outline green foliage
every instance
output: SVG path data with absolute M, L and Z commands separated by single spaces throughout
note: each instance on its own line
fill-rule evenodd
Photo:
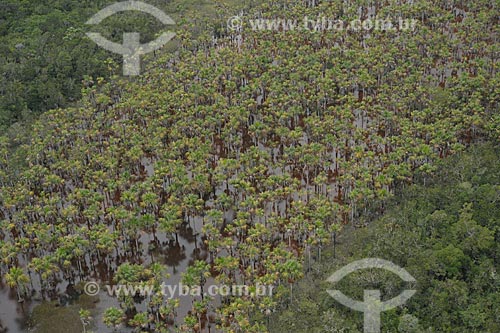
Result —
M 110 57 L 117 58 L 96 47 L 84 34 L 87 29 L 83 23 L 96 12 L 99 7 L 111 1 L 85 1 L 53 0 L 48 3 L 12 0 L 3 3 L 0 17 L 2 34 L 0 34 L 0 70 L 3 74 L 0 83 L 0 133 L 14 122 L 30 120 L 46 110 L 66 106 L 77 101 L 80 96 L 83 75 L 109 76 L 105 60 Z
M 114 307 L 110 307 L 105 310 L 103 317 L 103 321 L 105 325 L 116 330 L 123 322 L 124 318 L 124 312 L 120 309 Z
M 113 61 L 103 61 L 108 73 L 83 76 L 81 99 L 73 107 L 51 109 L 26 128 L 13 124 L 6 140 L 0 139 L 0 236 L 1 272 L 7 272 L 16 266 L 41 280 L 34 293 L 43 296 L 58 289 L 59 281 L 97 274 L 96 279 L 159 287 L 165 269 L 152 263 L 146 270 L 141 263 L 160 261 L 173 253 L 193 264 L 179 275 L 188 285 L 205 284 L 210 277 L 229 285 L 244 284 L 255 290 L 257 283 L 275 286 L 277 302 L 254 295 L 222 298 L 213 312 L 218 329 L 229 332 L 261 332 L 274 323 L 269 314 L 302 298 L 297 283 L 307 270 L 315 275 L 314 261 L 325 257 L 325 246 L 353 226 L 364 227 L 387 208 L 387 199 L 399 209 L 379 220 L 362 242 L 348 241 L 354 256 L 380 255 L 409 268 L 419 279 L 422 299 L 414 298 L 417 306 L 434 297 L 435 303 L 409 309 L 411 314 L 446 332 L 457 326 L 498 330 L 490 310 L 498 308 L 496 298 L 483 295 L 484 290 L 494 290 L 496 284 L 494 267 L 498 258 L 496 200 L 475 200 L 479 197 L 497 198 L 498 182 L 491 158 L 472 176 L 458 168 L 442 169 L 441 187 L 430 186 L 439 160 L 497 133 L 498 85 L 495 61 L 497 16 L 489 0 L 467 1 L 467 20 L 448 20 L 457 12 L 449 2 L 429 0 L 408 7 L 392 1 L 380 5 L 379 15 L 419 16 L 419 28 L 414 31 L 355 33 L 343 31 L 307 32 L 252 31 L 230 32 L 218 24 L 235 14 L 225 1 L 215 1 L 215 22 L 182 12 L 194 5 L 197 10 L 208 8 L 208 3 L 178 0 L 165 5 L 178 15 L 176 53 L 150 54 L 142 76 L 131 79 L 111 76 L 120 69 Z M 74 52 L 76 40 L 84 31 L 76 24 L 63 28 L 67 7 L 48 10 L 47 5 L 24 2 L 8 14 L 19 15 L 19 33 L 40 36 L 32 46 L 2 48 L 16 52 L 35 85 L 16 79 L 17 71 L 8 71 L 6 104 L 28 111 L 31 104 L 52 108 L 65 105 L 63 92 L 76 86 L 63 75 L 73 74 L 72 56 L 48 54 L 43 50 Z M 247 15 L 273 17 L 285 14 L 358 17 L 359 5 L 370 5 L 374 2 L 293 1 L 267 1 Z M 127 314 L 135 314 L 141 301 L 141 311 L 148 314 L 148 331 L 170 330 L 176 319 L 175 303 L 162 308 L 162 296 L 135 297 L 122 295 L 117 301 Z M 317 305 L 312 301 L 301 303 L 302 316 L 289 313 L 288 319 L 305 320 L 294 331 L 310 332 L 307 322 L 316 311 L 330 323 L 334 315 L 345 315 L 346 328 L 360 327 L 346 309 L 324 312 L 334 306 L 332 298 L 322 294 Z M 392 275 L 375 270 L 351 277 L 352 294 L 359 297 L 367 284 L 389 295 L 404 287 Z M 138 29 L 153 29 L 142 14 L 112 17 L 96 29 L 117 42 L 131 19 Z M 183 329 L 198 331 L 209 319 L 207 298 L 194 300 Z M 400 321 L 400 312 L 393 310 L 384 314 L 385 330 L 415 329 L 413 320 Z M 31 66 L 22 56 L 25 49 L 35 52 Z M 64 30 L 62 47 L 52 47 L 59 39 L 50 39 Z M 8 56 L 7 66 L 18 67 L 14 54 Z M 479 162 L 462 155 L 461 166 Z M 466 323 L 478 310 L 489 314 Z M 26 85 L 31 96 L 15 93 Z M 114 326 L 115 313 L 108 313 L 108 323 Z M 145 315 L 140 315 L 134 323 L 141 326 Z M 443 308 L 446 312 L 441 321 L 436 316 Z M 189 258 L 185 248 L 195 246 Z M 51 82 L 61 72 L 62 79 Z
M 84 34 L 90 31 L 102 33 L 107 39 L 120 43 L 124 32 L 140 32 L 142 44 L 154 39 L 166 28 L 160 22 L 148 14 L 137 12 L 119 13 L 106 19 L 98 26 L 89 26 L 84 23 L 104 7 L 117 2 L 113 0 L 85 1 L 64 0 L 36 1 L 6 0 L 0 4 L 0 88 L 0 134 L 15 122 L 31 122 L 47 110 L 66 107 L 77 103 L 81 96 L 82 82 L 85 77 L 102 77 L 107 78 L 121 73 L 121 56 L 107 51 L 99 47 Z M 215 13 L 214 3 L 210 1 L 197 2 L 149 0 L 145 1 L 170 14 L 180 26 L 167 29 L 192 30 L 196 35 L 211 29 L 207 22 L 209 18 L 213 21 Z M 193 27 L 181 22 L 197 17 L 197 25 Z M 175 49 L 167 45 L 164 49 Z M 239 6 L 234 5 L 235 12 Z
M 324 254 L 329 258 L 315 267 L 321 274 L 312 274 L 296 287 L 296 301 L 272 318 L 271 332 L 355 332 L 353 326 L 360 330 L 362 323 L 361 315 L 338 304 L 323 291 L 332 287 L 322 282 L 337 269 L 359 258 L 378 257 L 393 261 L 410 272 L 417 280 L 417 294 L 395 313 L 383 313 L 382 318 L 383 332 L 498 332 L 500 328 L 498 312 L 499 299 L 498 256 L 500 249 L 500 211 L 497 206 L 500 195 L 500 149 L 486 144 L 472 147 L 468 151 L 443 161 L 434 177 L 424 186 L 418 183 L 405 189 L 389 201 L 387 212 L 366 228 L 351 231 L 341 237 L 336 259 L 332 257 L 332 248 Z M 352 273 L 337 286 L 352 298 L 362 300 L 362 289 L 375 287 L 382 290 L 384 299 L 396 296 L 405 287 L 382 273 L 371 272 L 367 273 Z M 317 308 L 313 311 L 306 312 L 305 308 L 312 305 Z

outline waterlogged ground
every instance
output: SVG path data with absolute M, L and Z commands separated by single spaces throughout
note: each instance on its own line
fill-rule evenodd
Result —
M 99 297 L 92 297 L 85 295 L 81 295 L 77 300 L 66 306 L 60 306 L 57 301 L 45 302 L 34 307 L 30 319 L 30 325 L 35 325 L 29 330 L 40 333 L 58 333 L 81 332 L 83 331 L 83 327 L 79 317 L 79 309 L 89 309 L 93 315 L 97 314 Z M 100 330 L 96 330 L 94 325 L 86 328 L 99 332 Z
M 93 320 L 88 329 L 100 333 L 112 332 L 112 329 L 106 328 L 102 322 L 102 312 L 109 306 L 118 306 L 117 300 L 102 292 L 96 297 L 79 296 L 66 304 L 61 304 L 60 297 L 68 288 L 68 281 L 61 279 L 59 273 L 56 289 L 47 297 L 51 300 L 43 301 L 41 296 L 35 294 L 29 302 L 18 303 L 16 295 L 5 286 L 0 286 L 0 332 L 82 332 L 83 328 L 77 312 L 82 308 L 92 310 Z M 207 255 L 202 245 L 204 240 L 195 232 L 201 230 L 201 221 L 194 217 L 195 221 L 185 224 L 179 232 L 179 244 L 164 235 L 154 239 L 151 234 L 142 234 L 137 242 L 138 246 L 125 249 L 121 248 L 116 249 L 116 257 L 95 263 L 95 257 L 90 258 L 92 265 L 85 264 L 83 269 L 85 278 L 77 279 L 77 291 L 85 282 L 94 280 L 106 284 L 111 284 L 112 274 L 121 263 L 128 262 L 146 265 L 154 261 L 167 266 L 171 277 L 164 282 L 174 286 L 179 283 L 181 273 L 196 259 L 206 260 Z M 335 199 L 340 192 L 338 184 L 333 182 L 334 174 L 332 170 L 336 169 L 338 152 L 336 148 L 328 149 L 331 166 L 327 166 L 328 185 L 320 185 L 317 189 L 309 183 L 316 175 L 314 171 L 296 166 L 287 169 L 269 168 L 269 173 L 274 176 L 281 176 L 284 172 L 292 174 L 293 178 L 300 181 L 300 187 L 306 189 L 305 194 L 293 193 L 285 199 L 271 201 L 264 206 L 264 215 L 269 217 L 273 213 L 278 216 L 286 216 L 287 204 L 293 201 L 308 201 L 310 193 L 320 192 L 330 199 Z M 271 139 L 263 143 L 252 137 L 245 129 L 241 134 L 241 150 L 246 151 L 251 147 L 257 147 L 257 150 L 268 151 L 273 163 L 284 155 Z M 349 119 L 345 126 L 351 134 L 354 128 L 365 131 L 377 119 L 371 119 L 361 111 L 354 110 L 355 121 L 352 125 Z M 363 157 L 363 150 L 374 149 L 373 156 L 387 154 L 388 149 L 378 142 L 379 136 L 385 136 L 385 129 L 373 135 L 374 139 L 369 148 L 362 145 L 357 158 Z M 226 191 L 235 197 L 240 204 L 243 200 L 242 192 L 230 186 L 227 178 L 213 190 L 216 197 Z M 191 298 L 180 298 L 180 306 L 178 310 L 178 318 L 183 318 L 191 307 Z M 232 149 L 240 157 L 239 143 L 231 143 L 228 148 L 221 144 L 218 159 Z M 293 139 L 299 145 L 309 143 L 312 139 L 305 134 L 301 137 L 294 134 Z M 155 172 L 146 165 L 140 165 L 146 176 L 150 177 Z M 362 100 L 364 93 L 356 88 L 354 92 L 354 99 Z M 293 128 L 297 122 L 304 122 L 303 117 L 293 117 Z M 264 97 L 256 95 L 256 103 L 260 105 Z M 341 157 L 347 160 L 351 153 L 346 147 L 346 153 Z M 224 222 L 231 222 L 233 218 L 224 216 Z M 286 240 L 284 231 L 277 239 Z M 213 202 L 206 202 L 206 208 L 213 207 Z M 292 239 L 288 235 L 288 245 L 291 249 Z M 120 332 L 128 332 L 128 328 L 121 328 Z M 35 280 L 34 290 L 40 289 Z M 345 145 L 356 144 L 346 140 Z M 444 76 L 452 75 L 444 70 Z M 214 138 L 214 145 L 220 145 Z M 144 310 L 139 303 L 138 310 Z M 378 163 L 382 163 L 382 159 L 377 159 Z M 9 330 L 1 330 L 5 326 Z M 67 186 L 72 183 L 69 179 Z M 362 140 L 361 136 L 356 140 Z M 252 171 L 252 179 L 255 179 Z M 219 255 L 227 255 L 223 252 Z
M 115 298 L 109 296 L 101 290 L 98 296 L 92 297 L 82 294 L 76 299 L 68 301 L 64 306 L 60 304 L 59 297 L 67 287 L 69 281 L 61 281 L 57 287 L 57 292 L 53 295 L 52 300 L 43 300 L 36 295 L 23 303 L 19 303 L 15 292 L 0 281 L 0 333 L 24 333 L 28 332 L 47 333 L 64 333 L 83 332 L 83 327 L 79 317 L 79 310 L 83 308 L 91 311 L 93 318 L 91 325 L 87 327 L 87 331 L 92 331 L 101 333 L 114 332 L 102 323 L 102 314 L 107 307 L 119 305 Z M 180 243 L 178 247 L 166 247 L 156 253 L 163 258 L 161 262 L 169 267 L 170 278 L 164 282 L 176 285 L 180 282 L 180 273 L 201 254 L 199 247 L 202 241 L 188 232 L 178 238 Z M 178 21 L 182 17 L 192 17 L 201 13 L 203 17 L 215 17 L 215 3 L 210 0 L 203 1 L 197 0 L 174 0 L 170 2 L 168 14 Z M 191 297 L 181 297 L 178 312 L 179 318 L 183 318 L 191 308 Z M 237 13 L 243 4 L 238 1 L 228 0 L 224 2 Z M 145 261 L 150 261 L 147 248 L 149 235 L 145 235 L 142 239 L 145 252 Z M 101 281 L 110 280 L 106 273 L 101 271 L 96 280 Z M 177 47 L 173 42 L 165 47 L 164 51 L 168 52 L 175 51 Z M 121 327 L 119 332 L 129 332 L 131 328 Z M 128 260 L 117 260 L 118 265 Z M 81 290 L 84 281 L 76 288 Z M 165 238 L 163 242 L 169 242 Z M 101 289 L 105 289 L 103 284 Z
M 104 333 L 113 332 L 113 330 L 105 326 L 102 319 L 102 315 L 106 309 L 113 306 L 120 307 L 115 297 L 107 295 L 105 284 L 112 284 L 112 278 L 108 273 L 107 269 L 103 268 L 98 271 L 99 275 L 77 282 L 73 292 L 66 281 L 61 281 L 56 288 L 56 292 L 50 300 L 43 301 L 36 295 L 29 301 L 18 303 L 16 294 L 4 285 L 0 287 L 0 333 L 23 333 L 27 332 L 46 333 L 65 333 L 82 332 L 83 328 L 78 313 L 81 308 L 90 310 L 93 318 L 91 324 L 87 329 L 95 332 Z M 163 282 L 173 286 L 180 284 L 181 274 L 194 260 L 206 258 L 206 252 L 203 247 L 203 243 L 200 237 L 193 235 L 192 230 L 187 228 L 179 234 L 179 242 L 178 246 L 168 239 L 158 235 L 159 248 L 150 252 L 152 236 L 145 234 L 139 239 L 142 246 L 142 255 L 138 261 L 145 263 L 149 263 L 154 260 L 167 266 L 170 277 Z M 87 296 L 83 291 L 84 282 L 95 280 L 101 283 L 101 291 L 96 297 Z M 177 310 L 178 318 L 183 318 L 191 308 L 191 297 L 179 297 L 180 304 Z M 74 299 L 61 299 L 61 295 L 74 293 Z M 122 327 L 119 332 L 129 332 L 132 328 Z M 125 258 L 117 263 L 130 261 L 134 258 Z M 141 304 L 137 304 L 137 308 L 141 309 Z

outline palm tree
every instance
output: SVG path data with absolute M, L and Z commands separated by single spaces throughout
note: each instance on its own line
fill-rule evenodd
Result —
M 160 213 L 162 217 L 159 218 L 159 226 L 161 231 L 168 233 L 174 233 L 175 235 L 176 243 L 179 244 L 178 233 L 178 229 L 183 221 L 181 217 L 182 215 L 182 210 L 179 206 L 175 205 L 175 202 L 170 202 L 163 205 Z
M 28 276 L 27 276 L 22 268 L 18 267 L 11 267 L 5 275 L 5 279 L 10 288 L 16 288 L 17 297 L 19 302 L 23 302 L 25 300 L 21 297 L 25 292 L 26 285 L 30 280 Z
M 105 325 L 111 328 L 112 328 L 115 333 L 119 327 L 122 323 L 125 317 L 124 314 L 123 310 L 114 307 L 110 307 L 105 310 L 103 317 L 103 321 Z
M 129 320 L 128 324 L 136 328 L 134 331 L 139 332 L 141 332 L 146 329 L 149 325 L 150 321 L 149 316 L 147 312 L 140 312 L 136 314 L 135 314 L 133 318 Z
M 55 273 L 56 273 L 61 269 L 55 264 L 56 260 L 55 255 L 48 255 L 40 258 L 37 257 L 32 259 L 29 265 L 29 267 L 33 269 L 39 276 L 40 281 L 40 285 L 42 289 L 42 297 L 44 296 L 43 291 L 48 287 L 52 285 Z
M 204 294 L 203 290 L 206 279 L 210 276 L 209 265 L 205 262 L 200 260 L 196 260 L 193 265 L 189 266 L 186 271 L 182 275 L 182 283 L 190 288 L 200 288 L 200 293 L 202 301 L 204 298 Z
M 281 277 L 283 277 L 289 283 L 290 289 L 290 299 L 292 302 L 293 296 L 293 283 L 297 280 L 302 277 L 303 273 L 302 270 L 302 266 L 298 261 L 293 259 L 290 259 L 280 265 L 279 269 Z
M 90 323 L 92 319 L 91 314 L 89 310 L 81 309 L 79 311 L 79 315 L 83 328 L 83 333 L 86 333 L 86 328 Z

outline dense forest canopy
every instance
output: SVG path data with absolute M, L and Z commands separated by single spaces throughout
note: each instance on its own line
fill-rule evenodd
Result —
M 422 175 L 417 175 L 417 183 L 400 192 L 387 203 L 387 212 L 377 219 L 375 210 L 363 217 L 374 221 L 369 227 L 345 234 L 340 238 L 335 253 L 331 247 L 326 251 L 324 260 L 314 265 L 309 276 L 297 285 L 295 300 L 272 317 L 271 332 L 362 332 L 362 320 L 358 314 L 336 303 L 325 291 L 332 286 L 325 281 L 335 270 L 357 259 L 375 257 L 388 259 L 404 267 L 416 278 L 418 292 L 403 308 L 383 313 L 382 332 L 424 333 L 429 332 L 498 332 L 500 328 L 499 308 L 500 304 L 498 275 L 500 252 L 499 231 L 500 211 L 499 207 L 500 191 L 500 149 L 491 145 L 478 145 L 439 164 L 439 171 L 424 184 Z M 392 298 L 405 288 L 399 279 L 384 271 L 374 271 L 351 276 L 338 286 L 357 299 L 363 299 L 363 288 L 381 289 Z
M 89 27 L 85 22 L 104 7 L 116 2 L 112 0 L 88 1 L 61 0 L 35 1 L 5 0 L 0 3 L 0 70 L 3 74 L 0 80 L 0 133 L 16 122 L 32 122 L 39 115 L 47 110 L 67 107 L 77 102 L 81 98 L 82 80 L 86 77 L 108 77 L 121 71 L 116 69 L 122 58 L 99 47 L 84 34 L 90 31 L 101 32 L 107 39 L 120 43 L 124 32 L 134 31 L 140 33 L 142 43 L 155 39 L 156 35 L 166 29 L 159 21 L 147 14 L 136 12 L 119 13 L 108 18 L 101 25 Z M 179 30 L 187 30 L 196 35 L 203 31 L 214 31 L 217 17 L 225 7 L 212 1 L 151 0 L 147 2 L 172 16 L 179 24 Z M 229 0 L 235 13 L 240 6 Z M 189 28 L 184 22 L 188 21 L 197 23 Z M 166 50 L 174 50 L 174 46 L 166 46 Z
M 420 178 L 424 185 L 431 181 L 438 161 L 482 140 L 498 144 L 500 137 L 498 54 L 498 7 L 489 1 L 352 1 L 301 1 L 245 2 L 244 17 L 315 17 L 366 18 L 373 10 L 381 16 L 416 18 L 417 29 L 386 31 L 255 31 L 246 26 L 236 32 L 221 28 L 221 23 L 234 14 L 235 4 L 216 1 L 210 17 L 178 15 L 174 51 L 149 55 L 142 75 L 133 79 L 120 76 L 120 60 L 83 38 L 83 22 L 108 2 L 54 1 L 54 8 L 16 0 L 3 4 L 4 53 L 1 109 L 5 126 L 22 119 L 23 112 L 44 112 L 37 121 L 0 138 L 0 274 L 20 299 L 56 299 L 67 284 L 76 286 L 91 279 L 104 283 L 153 284 L 157 289 L 163 281 L 181 281 L 190 285 L 205 285 L 209 280 L 232 285 L 273 285 L 278 293 L 272 297 L 193 297 L 187 307 L 158 295 L 136 298 L 122 294 L 108 310 L 93 315 L 111 329 L 123 323 L 137 331 L 166 332 L 176 327 L 182 331 L 264 332 L 272 329 L 270 314 L 294 301 L 296 282 L 309 275 L 314 261 L 321 261 L 325 249 L 348 226 L 362 227 L 370 222 L 366 217 L 370 211 L 385 212 L 387 200 Z M 439 283 L 457 283 L 465 293 L 465 284 L 474 282 L 461 270 L 477 255 L 488 265 L 498 264 L 493 239 L 498 240 L 498 220 L 473 220 L 477 208 L 466 200 L 448 217 L 438 212 L 435 217 L 449 224 L 452 246 L 432 248 L 424 233 L 421 253 L 411 258 L 422 263 L 430 247 L 433 261 L 427 263 Z M 99 28 L 118 42 L 128 23 L 119 17 Z M 474 308 L 462 316 L 451 314 L 444 332 L 452 332 L 481 308 Z M 139 14 L 130 19 L 142 30 L 157 33 L 162 29 Z M 478 332 L 498 327 L 490 312 L 473 326 Z M 473 226 L 484 238 L 480 245 L 463 238 L 464 229 Z M 162 10 L 193 12 L 168 2 Z M 90 307 L 79 314 L 84 323 L 95 309 Z M 433 318 L 425 328 L 436 327 Z

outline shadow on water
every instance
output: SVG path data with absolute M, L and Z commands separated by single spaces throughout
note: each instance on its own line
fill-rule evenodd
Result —
M 79 310 L 83 308 L 91 311 L 93 319 L 88 329 L 101 333 L 114 332 L 103 324 L 103 312 L 110 307 L 120 307 L 116 298 L 108 295 L 104 285 L 112 283 L 113 273 L 122 262 L 133 262 L 147 265 L 155 261 L 167 266 L 169 277 L 163 281 L 168 285 L 178 285 L 181 281 L 181 273 L 197 259 L 205 259 L 207 255 L 203 243 L 199 237 L 188 224 L 184 224 L 179 233 L 178 242 L 164 234 L 157 234 L 155 240 L 151 234 L 142 234 L 139 240 L 140 247 L 134 257 L 122 256 L 108 263 L 102 262 L 95 263 L 95 270 L 88 272 L 87 277 L 77 282 L 75 287 L 67 280 L 62 279 L 43 301 L 39 294 L 35 294 L 28 300 L 19 304 L 15 291 L 4 285 L 0 285 L 0 333 L 23 333 L 27 332 L 48 333 L 55 333 L 82 332 L 83 328 L 79 316 Z M 177 310 L 177 318 L 183 319 L 191 310 L 192 302 L 192 296 L 179 297 L 179 306 Z M 82 293 L 84 283 L 93 280 L 98 281 L 101 285 L 101 291 L 98 296 L 90 297 Z M 137 309 L 146 310 L 145 304 L 139 300 L 136 304 Z M 119 332 L 131 332 L 132 328 L 122 326 Z M 123 248 L 118 251 L 124 253 Z
M 16 294 L 7 286 L 0 284 L 0 333 L 5 333 L 26 332 L 28 327 L 28 322 L 30 310 L 32 307 L 32 302 L 19 303 Z

